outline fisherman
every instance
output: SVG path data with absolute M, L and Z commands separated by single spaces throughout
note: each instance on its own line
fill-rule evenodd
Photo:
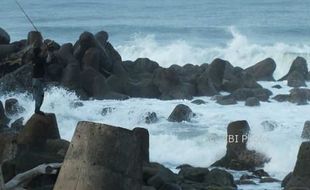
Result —
M 41 46 L 39 45 L 35 45 L 33 49 L 33 55 L 32 59 L 33 69 L 32 81 L 33 89 L 33 97 L 35 101 L 35 112 L 36 114 L 45 115 L 43 114 L 45 113 L 40 110 L 43 103 L 44 97 L 44 81 L 45 69 L 46 61 L 41 52 Z

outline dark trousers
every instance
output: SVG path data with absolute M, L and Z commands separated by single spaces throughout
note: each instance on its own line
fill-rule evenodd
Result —
M 32 82 L 33 88 L 33 97 L 35 101 L 35 112 L 39 112 L 43 102 L 44 98 L 44 83 L 42 78 L 33 78 Z

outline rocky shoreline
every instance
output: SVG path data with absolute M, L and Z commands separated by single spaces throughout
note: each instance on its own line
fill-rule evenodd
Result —
M 19 104 L 17 99 L 9 99 L 0 104 L 0 159 L 2 174 L 0 169 L 0 187 L 7 190 L 8 184 L 20 180 L 19 175 L 44 164 L 56 164 L 63 163 L 61 168 L 51 168 L 57 172 L 47 172 L 47 165 L 45 171 L 33 176 L 27 176 L 27 180 L 14 185 L 36 190 L 51 189 L 61 190 L 77 188 L 82 189 L 95 189 L 126 190 L 130 189 L 145 190 L 214 190 L 237 189 L 240 185 L 281 182 L 284 189 L 309 189 L 310 173 L 309 175 L 310 146 L 308 141 L 303 143 L 300 147 L 295 168 L 285 179 L 275 179 L 261 168 L 271 160 L 265 154 L 247 148 L 247 140 L 250 127 L 247 121 L 235 121 L 227 125 L 227 143 L 225 156 L 209 166 L 198 167 L 185 164 L 178 166 L 178 175 L 163 165 L 149 160 L 149 135 L 147 129 L 139 128 L 129 130 L 113 126 L 88 122 L 79 122 L 71 142 L 61 139 L 55 114 L 51 113 L 44 116 L 34 115 L 24 124 L 22 117 L 10 123 L 10 116 L 22 113 L 25 109 Z M 76 93 L 82 100 L 95 99 L 111 99 L 124 100 L 132 97 L 155 98 L 163 100 L 182 99 L 192 99 L 197 96 L 212 96 L 214 101 L 222 105 L 232 105 L 242 100 L 246 106 L 259 106 L 261 102 L 268 102 L 273 94 L 270 90 L 263 88 L 258 81 L 275 81 L 273 74 L 276 68 L 275 60 L 268 58 L 246 69 L 235 67 L 225 60 L 216 59 L 209 64 L 196 65 L 188 64 L 184 66 L 173 65 L 168 68 L 163 68 L 157 63 L 147 58 L 140 58 L 135 61 L 123 61 L 119 54 L 108 41 L 108 34 L 103 31 L 94 34 L 83 32 L 75 44 L 68 43 L 60 45 L 51 40 L 43 40 L 42 48 L 46 57 L 47 44 L 53 44 L 53 63 L 47 66 L 47 75 L 45 79 L 49 86 L 60 86 Z M 10 36 L 0 27 L 0 81 L 1 93 L 31 91 L 31 69 L 30 59 L 33 44 L 44 39 L 39 32 L 30 32 L 27 39 L 10 43 Z M 310 99 L 310 91 L 306 88 L 306 81 L 310 80 L 307 62 L 303 57 L 297 57 L 293 62 L 288 73 L 279 80 L 286 80 L 288 86 L 293 87 L 289 94 L 276 94 L 272 98 L 279 102 L 289 102 L 299 105 L 306 105 Z M 189 106 L 180 104 L 176 106 L 167 120 L 171 122 L 190 122 L 195 115 Z M 229 170 L 248 171 L 250 175 L 243 175 L 236 181 Z M 158 120 L 155 112 L 149 112 L 145 119 L 145 123 L 152 123 Z M 310 139 L 309 122 L 306 122 L 302 134 L 303 139 Z M 196 99 L 191 102 L 198 105 L 204 104 L 204 100 Z M 225 91 L 229 95 L 220 95 Z M 282 88 L 277 85 L 272 88 Z

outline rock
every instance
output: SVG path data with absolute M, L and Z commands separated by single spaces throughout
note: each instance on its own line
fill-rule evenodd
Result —
M 195 99 L 197 100 L 193 100 L 191 103 L 198 105 L 206 104 L 206 102 L 205 101 L 200 99 Z
M 285 187 L 289 181 L 293 174 L 293 172 L 291 172 L 286 176 L 285 177 L 282 181 L 281 186 L 281 187 Z
M 149 133 L 147 129 L 141 128 L 134 128 L 133 131 L 137 138 L 140 143 L 141 151 L 141 155 L 143 162 L 148 163 L 150 162 L 149 155 Z
M 192 96 L 196 94 L 196 89 L 195 85 L 191 84 L 192 83 L 181 81 L 180 77 L 176 71 L 170 68 L 166 69 L 162 68 L 159 68 L 154 71 L 153 82 L 158 88 L 159 91 L 161 95 L 160 94 L 160 99 L 166 100 L 177 99 L 191 99 L 194 97 Z
M 11 129 L 12 129 L 19 132 L 20 131 L 24 128 L 23 121 L 24 123 L 24 118 L 22 117 L 14 121 L 11 125 Z
M 162 165 L 158 163 L 153 162 L 147 163 L 144 162 L 143 165 L 143 180 L 146 184 L 147 182 L 147 181 L 158 173 L 161 171 L 159 170 L 164 170 L 168 169 L 166 168 Z
M 46 144 L 44 150 L 47 152 L 53 153 L 59 155 L 64 158 L 69 147 L 70 143 L 71 142 L 65 141 L 67 140 L 57 139 L 48 139 L 46 142 Z
M 55 114 L 47 113 L 46 112 L 44 116 L 37 114 L 32 115 L 30 119 L 26 122 L 25 126 L 20 133 L 18 137 L 17 141 L 19 145 L 23 145 L 30 148 L 42 148 L 45 144 L 48 139 L 60 139 L 60 136 L 58 128 Z
M 9 61 L 11 60 L 9 59 L 12 54 L 17 53 L 20 49 L 18 45 L 16 44 L 10 44 L 6 45 L 0 45 L 0 60 L 4 60 L 5 62 L 0 64 L 1 72 L 1 74 L 6 73 L 13 70 L 15 67 L 17 65 Z M 9 62 L 6 62 L 7 61 Z
M 5 109 L 7 114 L 9 115 L 13 115 L 21 113 L 26 110 L 24 109 L 26 108 L 24 108 L 19 104 L 18 100 L 14 98 L 9 98 L 11 99 L 7 99 L 5 102 Z
M 281 85 L 275 85 L 273 86 L 272 87 L 272 88 L 279 89 L 283 88 L 282 87 Z
M 159 190 L 182 190 L 182 188 L 178 185 L 177 184 L 167 183 L 168 184 L 164 184 Z
M 254 175 L 260 178 L 267 178 L 271 176 L 267 173 L 267 172 L 262 169 L 258 169 L 258 170 L 253 171 L 253 175 Z
M 9 44 L 10 42 L 10 37 L 8 33 L 2 28 L 0 26 L 0 45 L 5 44 Z
M 271 183 L 282 182 L 280 180 L 273 178 L 269 177 L 265 177 L 265 178 L 260 179 L 259 183 Z
M 99 49 L 95 48 L 91 48 L 87 49 L 83 57 L 82 62 L 83 63 L 82 66 L 83 68 L 87 67 L 91 67 L 97 71 L 99 70 L 100 66 L 100 60 L 101 56 L 100 53 L 101 53 Z
M 79 39 L 76 44 L 75 46 L 74 55 L 75 56 L 77 60 L 81 61 L 85 53 L 89 48 L 96 47 L 96 41 L 94 35 L 92 33 L 85 31 L 80 35 Z
M 156 123 L 158 120 L 157 114 L 154 112 L 148 112 L 145 118 L 145 123 L 149 124 Z
M 249 97 L 251 98 L 247 98 L 245 104 L 247 106 L 253 107 L 256 106 L 260 106 L 260 102 L 258 98 L 256 97 Z
M 289 179 L 284 189 L 286 190 L 297 189 L 309 189 L 310 187 L 310 164 L 309 166 L 310 160 L 310 141 L 306 141 L 308 142 L 303 142 L 300 147 L 296 163 L 292 176 Z
M 27 41 L 27 45 L 39 47 L 41 47 L 43 43 L 43 38 L 40 32 L 36 31 L 32 31 L 28 33 Z
M 304 125 L 304 126 L 301 137 L 305 139 L 310 139 L 310 121 L 306 121 Z
M 256 88 L 252 89 L 246 88 L 240 88 L 242 89 L 238 89 L 231 94 L 230 96 L 234 97 L 237 101 L 245 101 L 247 98 L 254 97 L 258 98 L 261 101 L 268 101 L 269 97 L 273 94 L 272 93 L 270 90 L 261 88 Z
M 289 99 L 288 100 L 289 102 L 294 103 L 298 105 L 304 105 L 308 104 L 309 96 L 308 91 L 303 89 L 294 89 L 290 91 Z
M 173 111 L 170 115 L 168 119 L 168 121 L 173 122 L 178 122 L 187 121 L 189 122 L 194 115 L 194 114 L 191 109 L 187 106 L 183 104 L 180 104 L 176 106 Z
M 227 130 L 227 146 L 226 155 L 221 159 L 215 162 L 212 166 L 217 167 L 224 167 L 229 169 L 238 170 L 251 170 L 257 167 L 262 167 L 266 163 L 270 161 L 266 156 L 253 150 L 248 150 L 247 147 L 248 133 L 249 135 L 250 128 L 247 121 L 236 121 L 229 124 Z
M 140 143 L 133 131 L 117 127 L 88 122 L 79 122 L 67 153 L 64 162 L 57 179 L 54 190 L 73 189 L 99 189 L 120 190 L 135 189 L 141 189 L 142 185 L 142 163 Z
M 234 182 L 238 185 L 257 185 L 255 182 L 249 179 L 246 179 L 242 180 L 238 180 Z
M 75 101 L 71 103 L 70 102 L 70 106 L 74 107 L 72 108 L 77 108 L 85 106 L 84 105 L 84 103 L 79 101 Z
M 0 167 L 2 163 L 8 160 L 9 160 L 13 159 L 16 155 L 17 151 L 17 142 L 16 144 L 17 136 L 19 134 L 15 133 L 17 132 L 11 131 L 0 132 Z
M 200 75 L 197 79 L 197 95 L 200 96 L 213 96 L 218 94 L 219 93 L 212 82 L 208 75 L 208 71 L 206 71 Z
M 0 90 L 3 92 L 13 92 L 11 91 L 17 92 L 30 91 L 32 88 L 32 66 L 31 64 L 27 64 L 10 73 L 5 75 L 4 77 L 0 78 Z
M 306 82 L 305 84 L 306 79 L 302 74 L 296 71 L 293 71 L 292 74 L 291 72 L 287 78 L 287 85 L 291 87 L 299 87 L 306 86 Z
M 172 183 L 176 183 L 177 181 L 177 176 L 173 172 L 166 168 L 162 168 L 161 170 L 152 177 L 148 179 L 147 184 L 156 188 L 156 189 L 160 189 L 162 187 L 166 184 Z
M 302 57 L 297 57 L 293 62 L 290 68 L 288 73 L 283 77 L 280 80 L 280 81 L 287 80 L 290 74 L 293 74 L 291 73 L 296 72 L 302 75 L 305 80 L 307 77 L 308 72 L 308 68 L 306 59 L 305 59 Z
M 154 187 L 150 186 L 142 186 L 142 190 L 156 190 Z
M 106 116 L 107 114 L 112 113 L 112 111 L 116 108 L 106 107 L 102 109 L 101 114 L 102 116 Z
M 234 183 L 234 179 L 233 176 L 229 173 L 223 170 L 219 169 L 214 169 L 209 172 L 209 173 L 206 177 L 204 182 L 206 185 L 207 186 L 226 187 L 230 187 L 235 188 L 238 186 Z
M 216 96 L 216 103 L 217 103 L 221 105 L 232 105 L 237 104 L 237 102 L 235 98 L 230 96 Z
M 131 74 L 151 73 L 153 73 L 158 67 L 159 69 L 159 65 L 158 63 L 147 58 L 139 58 L 133 62 L 129 64 L 126 64 L 126 68 L 128 69 Z
M 254 78 L 258 81 L 274 81 L 274 79 L 273 74 L 276 68 L 276 64 L 274 60 L 272 58 L 268 58 L 264 60 L 263 60 L 248 68 L 244 71 L 254 76 Z
M 7 126 L 9 124 L 10 120 L 6 115 L 5 113 L 5 109 L 4 109 L 2 101 L 0 101 L 0 126 Z
M 277 100 L 275 101 L 279 102 L 283 102 L 288 101 L 290 95 L 284 94 L 279 94 L 275 96 L 271 99 Z
M 193 182 L 198 182 L 202 183 L 205 179 L 209 172 L 208 168 L 193 167 L 189 166 L 191 167 L 182 167 L 178 174 L 180 177 L 186 180 L 195 181 Z

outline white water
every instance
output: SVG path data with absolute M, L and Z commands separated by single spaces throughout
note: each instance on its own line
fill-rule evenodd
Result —
M 240 102 L 236 105 L 226 106 L 222 106 L 215 103 L 207 97 L 201 97 L 209 103 L 202 105 L 198 105 L 192 104 L 187 100 L 162 101 L 153 99 L 132 99 L 124 101 L 117 101 L 109 100 L 99 101 L 95 100 L 91 101 L 83 101 L 84 107 L 73 108 L 72 103 L 78 99 L 75 95 L 64 90 L 64 89 L 53 88 L 46 93 L 46 98 L 42 110 L 56 114 L 60 131 L 62 137 L 70 141 L 75 129 L 76 123 L 81 120 L 85 120 L 109 124 L 131 129 L 135 127 L 146 127 L 150 132 L 150 152 L 151 160 L 162 163 L 172 168 L 178 165 L 186 163 L 196 166 L 207 167 L 225 154 L 226 138 L 226 128 L 229 122 L 237 120 L 247 120 L 251 128 L 251 136 L 249 142 L 249 148 L 261 151 L 271 158 L 271 161 L 263 168 L 273 176 L 282 179 L 288 172 L 292 171 L 295 164 L 297 153 L 302 140 L 300 137 L 304 122 L 309 119 L 310 105 L 301 106 L 297 106 L 291 103 L 263 102 L 260 107 L 248 107 L 244 106 L 244 102 Z M 166 120 L 175 106 L 180 103 L 189 105 L 197 115 L 191 122 L 175 123 L 171 123 Z M 30 96 L 24 94 L 12 95 L 12 97 L 17 97 L 22 105 L 27 109 L 23 115 L 26 120 L 30 117 L 34 106 Z M 160 119 L 158 123 L 148 125 L 144 123 L 145 114 L 150 111 L 155 111 Z M 273 121 L 276 125 L 275 129 L 271 131 L 264 128 L 262 124 L 263 121 Z M 106 107 L 111 107 L 115 109 L 105 116 L 100 115 L 101 110 Z M 272 89 L 275 94 L 286 93 L 290 90 L 287 86 L 282 89 Z M 271 82 L 264 82 L 263 85 L 269 88 L 276 83 Z M 274 184 L 272 185 L 264 185 L 272 189 L 280 184 Z M 3 101 L 10 96 L 2 97 L 1 95 L 0 100 Z M 253 189 L 254 187 L 242 186 L 242 188 L 249 189 Z
M 239 66 L 243 68 L 246 68 L 268 57 L 273 58 L 277 64 L 277 68 L 274 74 L 274 78 L 279 78 L 286 74 L 293 60 L 298 56 L 301 56 L 310 61 L 310 45 L 306 44 L 295 44 L 293 45 L 280 42 L 267 45 L 256 44 L 242 34 L 234 27 L 230 27 L 229 31 L 232 37 L 224 46 L 210 46 L 207 44 L 202 47 L 192 44 L 186 40 L 176 40 L 162 45 L 154 35 L 135 35 L 131 40 L 116 47 L 122 56 L 124 60 L 134 60 L 141 57 L 147 57 L 157 62 L 164 67 L 168 67 L 173 64 L 182 65 L 189 63 L 196 64 L 209 63 L 216 58 L 221 58 L 229 61 L 235 66 Z

